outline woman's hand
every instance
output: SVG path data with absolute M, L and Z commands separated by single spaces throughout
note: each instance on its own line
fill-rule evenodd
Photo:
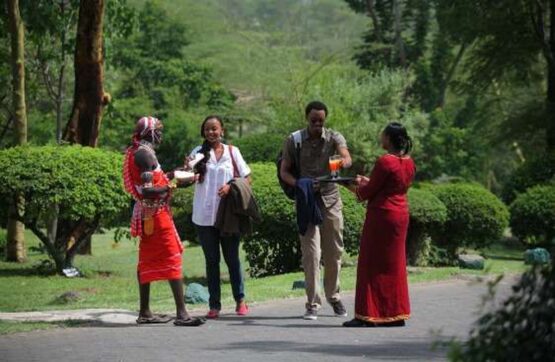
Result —
M 369 182 L 370 178 L 362 175 L 357 175 L 354 181 L 354 184 L 357 186 L 363 185 Z
M 189 162 L 193 160 L 193 158 L 189 156 L 187 156 L 185 157 L 184 166 L 184 170 L 189 171 L 192 169 L 189 166 Z
M 218 194 L 221 198 L 225 198 L 228 194 L 231 188 L 229 184 L 225 184 L 218 190 Z

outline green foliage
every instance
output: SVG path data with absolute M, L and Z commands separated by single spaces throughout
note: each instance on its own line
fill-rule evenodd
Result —
M 52 146 L 34 147 L 28 146 L 0 150 L 0 161 L 4 166 L 3 171 L 0 175 L 0 199 L 3 205 L 10 205 L 17 194 L 25 198 L 25 223 L 41 240 L 45 245 L 49 254 L 54 260 L 59 272 L 64 266 L 70 265 L 76 249 L 70 243 L 71 236 L 75 236 L 77 246 L 85 237 L 84 230 L 91 228 L 92 233 L 100 223 L 111 224 L 129 207 L 129 198 L 123 191 L 121 178 L 122 156 L 115 153 L 87 147 L 73 146 Z M 53 236 L 46 235 L 42 230 L 50 219 L 57 216 L 57 233 Z
M 433 240 L 438 246 L 445 247 L 454 259 L 458 247 L 474 247 L 481 248 L 500 240 L 505 229 L 508 225 L 509 214 L 506 206 L 494 195 L 483 187 L 476 184 L 469 184 L 460 183 L 456 184 L 443 184 L 428 188 L 447 208 L 447 218 L 441 235 L 436 236 Z
M 255 227 L 255 232 L 244 240 L 243 247 L 246 253 L 250 268 L 249 272 L 253 276 L 263 276 L 281 274 L 299 270 L 301 254 L 296 222 L 296 217 L 294 205 L 283 193 L 277 182 L 276 176 L 275 165 L 268 163 L 256 163 L 251 165 L 253 178 L 253 190 L 262 212 L 263 222 Z M 352 195 L 342 192 L 342 197 L 344 205 L 343 212 L 345 221 L 344 236 L 344 242 L 346 251 L 351 254 L 358 253 L 359 237 L 364 218 L 364 207 L 356 201 Z
M 7 241 L 7 234 L 5 230 L 4 229 L 0 229 L 0 256 L 6 255 L 5 254 L 5 249 Z
M 447 219 L 447 210 L 444 204 L 430 191 L 411 188 L 408 193 L 410 220 L 406 247 L 408 264 L 416 266 L 425 266 L 430 263 L 431 249 L 429 238 L 434 231 L 441 228 Z
M 268 134 L 253 134 L 241 138 L 235 139 L 232 143 L 240 149 L 244 159 L 248 162 L 273 162 L 276 160 L 277 156 L 280 151 L 284 141 L 288 135 Z
M 513 294 L 504 301 L 502 306 L 493 311 L 485 313 L 477 322 L 477 326 L 470 332 L 470 338 L 467 342 L 454 344 L 449 354 L 452 361 L 551 361 L 555 353 L 555 268 L 551 266 L 545 268 L 537 267 L 523 274 L 518 282 L 513 288 Z
M 514 235 L 527 244 L 534 245 L 547 246 L 555 243 L 555 185 L 551 186 L 537 186 L 530 188 L 518 196 L 514 202 L 510 205 L 510 223 L 511 229 Z
M 541 184 L 546 184 L 555 179 L 555 152 L 549 152 L 528 160 L 515 170 L 511 177 L 505 185 L 502 194 L 505 202 L 510 203 L 521 193 L 525 192 L 529 188 Z
M 186 240 L 192 243 L 198 244 L 197 234 L 193 223 L 192 222 L 192 211 L 193 205 L 194 187 L 188 187 L 186 188 L 181 188 L 175 189 L 172 195 L 172 212 L 175 225 L 180 236 L 181 240 Z

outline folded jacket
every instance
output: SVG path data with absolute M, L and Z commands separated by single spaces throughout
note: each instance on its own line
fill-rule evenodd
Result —
M 299 178 L 296 183 L 296 205 L 297 223 L 300 235 L 305 235 L 309 225 L 319 225 L 322 223 L 323 219 L 321 211 L 317 202 L 313 186 L 313 180 L 309 178 Z
M 229 194 L 224 198 L 220 202 L 216 218 L 215 227 L 220 230 L 220 235 L 232 235 L 237 234 L 244 235 L 252 233 L 253 223 L 259 223 L 261 220 L 260 210 L 253 194 L 252 189 L 248 181 L 242 178 L 234 178 L 229 183 L 231 188 Z

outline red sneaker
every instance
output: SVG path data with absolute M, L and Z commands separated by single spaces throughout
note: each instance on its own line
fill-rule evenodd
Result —
M 210 309 L 206 316 L 207 319 L 217 319 L 219 317 L 219 313 L 220 311 L 216 309 Z
M 242 301 L 238 303 L 236 309 L 236 314 L 240 316 L 244 316 L 248 314 L 249 313 L 249 309 L 247 305 L 244 301 Z

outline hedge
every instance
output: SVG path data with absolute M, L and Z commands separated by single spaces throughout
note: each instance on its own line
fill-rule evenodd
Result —
M 508 225 L 509 217 L 508 209 L 496 196 L 480 185 L 474 184 L 456 183 L 458 184 L 444 184 L 427 187 L 447 207 L 447 219 L 442 230 L 431 239 L 439 246 L 446 248 L 452 258 L 456 257 L 458 247 L 484 247 L 499 240 Z
M 555 243 L 555 186 L 536 186 L 529 189 L 524 193 L 520 194 L 510 206 L 510 224 L 513 235 L 517 237 L 527 244 L 541 246 L 549 246 Z
M 524 193 L 529 188 L 537 185 L 550 183 L 551 181 L 555 181 L 555 152 L 549 152 L 525 162 L 512 174 L 510 179 L 504 186 L 502 193 L 503 200 L 508 204 L 512 203 L 520 193 Z

